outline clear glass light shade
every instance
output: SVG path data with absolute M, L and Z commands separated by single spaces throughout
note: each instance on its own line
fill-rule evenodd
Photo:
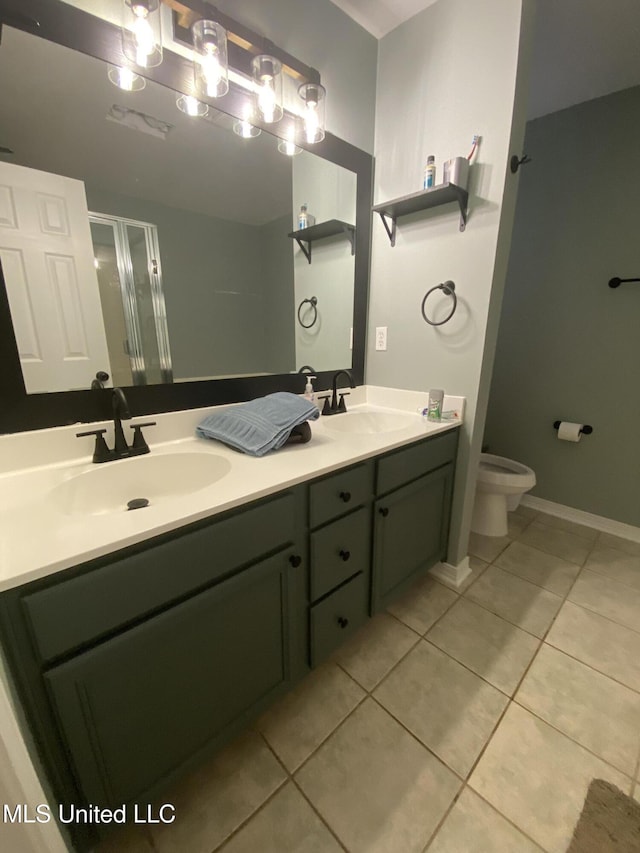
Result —
M 208 106 L 197 99 L 193 96 L 187 95 L 182 95 L 177 98 L 176 103 L 177 107 L 188 116 L 193 117 L 203 117 L 207 115 L 208 111 Z
M 108 71 L 108 77 L 113 84 L 124 91 L 139 91 L 145 88 L 146 84 L 145 79 L 128 68 L 115 66 L 111 66 Z
M 254 112 L 253 108 L 250 104 L 246 104 L 243 113 L 243 118 L 236 121 L 233 125 L 233 131 L 235 133 L 243 138 L 253 138 L 259 136 L 262 131 L 251 123 L 254 116 Z
M 302 152 L 302 148 L 298 147 L 295 143 L 296 130 L 294 125 L 292 125 L 285 137 L 278 138 L 278 151 L 288 156 L 294 156 Z
M 283 115 L 283 99 L 282 66 L 279 60 L 268 55 L 258 55 L 252 59 L 252 71 L 254 86 L 256 110 L 264 123 L 273 123 L 279 121 Z
M 220 97 L 226 94 L 229 88 L 228 71 L 227 38 L 226 30 L 214 21 L 208 20 L 199 20 L 192 25 L 192 32 L 194 48 L 194 77 L 196 89 L 200 95 L 212 98 Z
M 162 62 L 162 42 L 160 4 L 160 0 L 124 0 L 122 32 L 123 52 L 128 59 L 139 67 L 146 68 L 157 66 Z
M 314 144 L 325 138 L 325 106 L 326 90 L 321 84 L 307 83 L 299 86 L 298 93 L 304 104 L 302 115 L 302 137 L 307 144 Z

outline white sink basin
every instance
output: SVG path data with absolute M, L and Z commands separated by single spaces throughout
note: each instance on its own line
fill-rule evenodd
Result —
M 394 432 L 403 430 L 416 423 L 416 417 L 409 414 L 371 411 L 369 412 L 349 412 L 323 418 L 323 423 L 327 429 L 339 432 L 358 434 L 377 434 Z
M 55 486 L 51 494 L 58 508 L 66 514 L 97 515 L 128 511 L 128 502 L 137 499 L 146 499 L 151 507 L 178 497 L 207 488 L 221 479 L 231 470 L 230 460 L 216 454 L 197 452 L 183 452 L 158 455 L 152 454 L 95 465 Z

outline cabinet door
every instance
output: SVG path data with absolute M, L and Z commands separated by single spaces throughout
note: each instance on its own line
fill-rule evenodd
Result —
M 453 466 L 449 464 L 375 501 L 374 542 L 374 558 L 372 600 L 374 612 L 383 608 L 417 576 L 445 557 L 449 523 Z
M 89 803 L 113 806 L 135 799 L 223 732 L 225 728 L 265 700 L 288 679 L 287 616 L 288 550 L 267 560 L 79 656 L 50 670 L 45 676 L 82 790 Z

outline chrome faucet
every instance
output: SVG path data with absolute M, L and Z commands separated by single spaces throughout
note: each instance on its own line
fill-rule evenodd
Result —
M 128 445 L 123 431 L 122 420 L 131 420 L 131 415 L 125 395 L 122 389 L 118 387 L 113 387 L 111 396 L 114 434 L 114 449 L 109 449 L 104 438 L 107 429 L 92 430 L 78 433 L 76 437 L 95 436 L 96 440 L 93 457 L 93 463 L 101 463 L 148 453 L 151 452 L 141 432 L 143 427 L 154 426 L 156 422 L 149 422 L 131 425 L 134 432 L 132 444 Z
M 340 413 L 346 413 L 347 410 L 344 398 L 349 392 L 338 393 L 337 387 L 338 379 L 341 375 L 345 375 L 349 382 L 351 389 L 356 387 L 351 374 L 348 370 L 342 369 L 334 374 L 332 381 L 332 391 L 331 400 L 329 403 L 329 396 L 320 396 L 319 399 L 324 399 L 324 403 L 322 415 L 332 415 Z

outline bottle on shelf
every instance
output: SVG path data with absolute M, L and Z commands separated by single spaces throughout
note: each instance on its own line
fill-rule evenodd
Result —
M 309 224 L 308 220 L 307 203 L 302 204 L 298 218 L 298 230 L 306 229 Z
M 432 154 L 427 157 L 427 163 L 425 167 L 423 187 L 425 189 L 429 189 L 435 186 L 436 171 L 435 158 Z

